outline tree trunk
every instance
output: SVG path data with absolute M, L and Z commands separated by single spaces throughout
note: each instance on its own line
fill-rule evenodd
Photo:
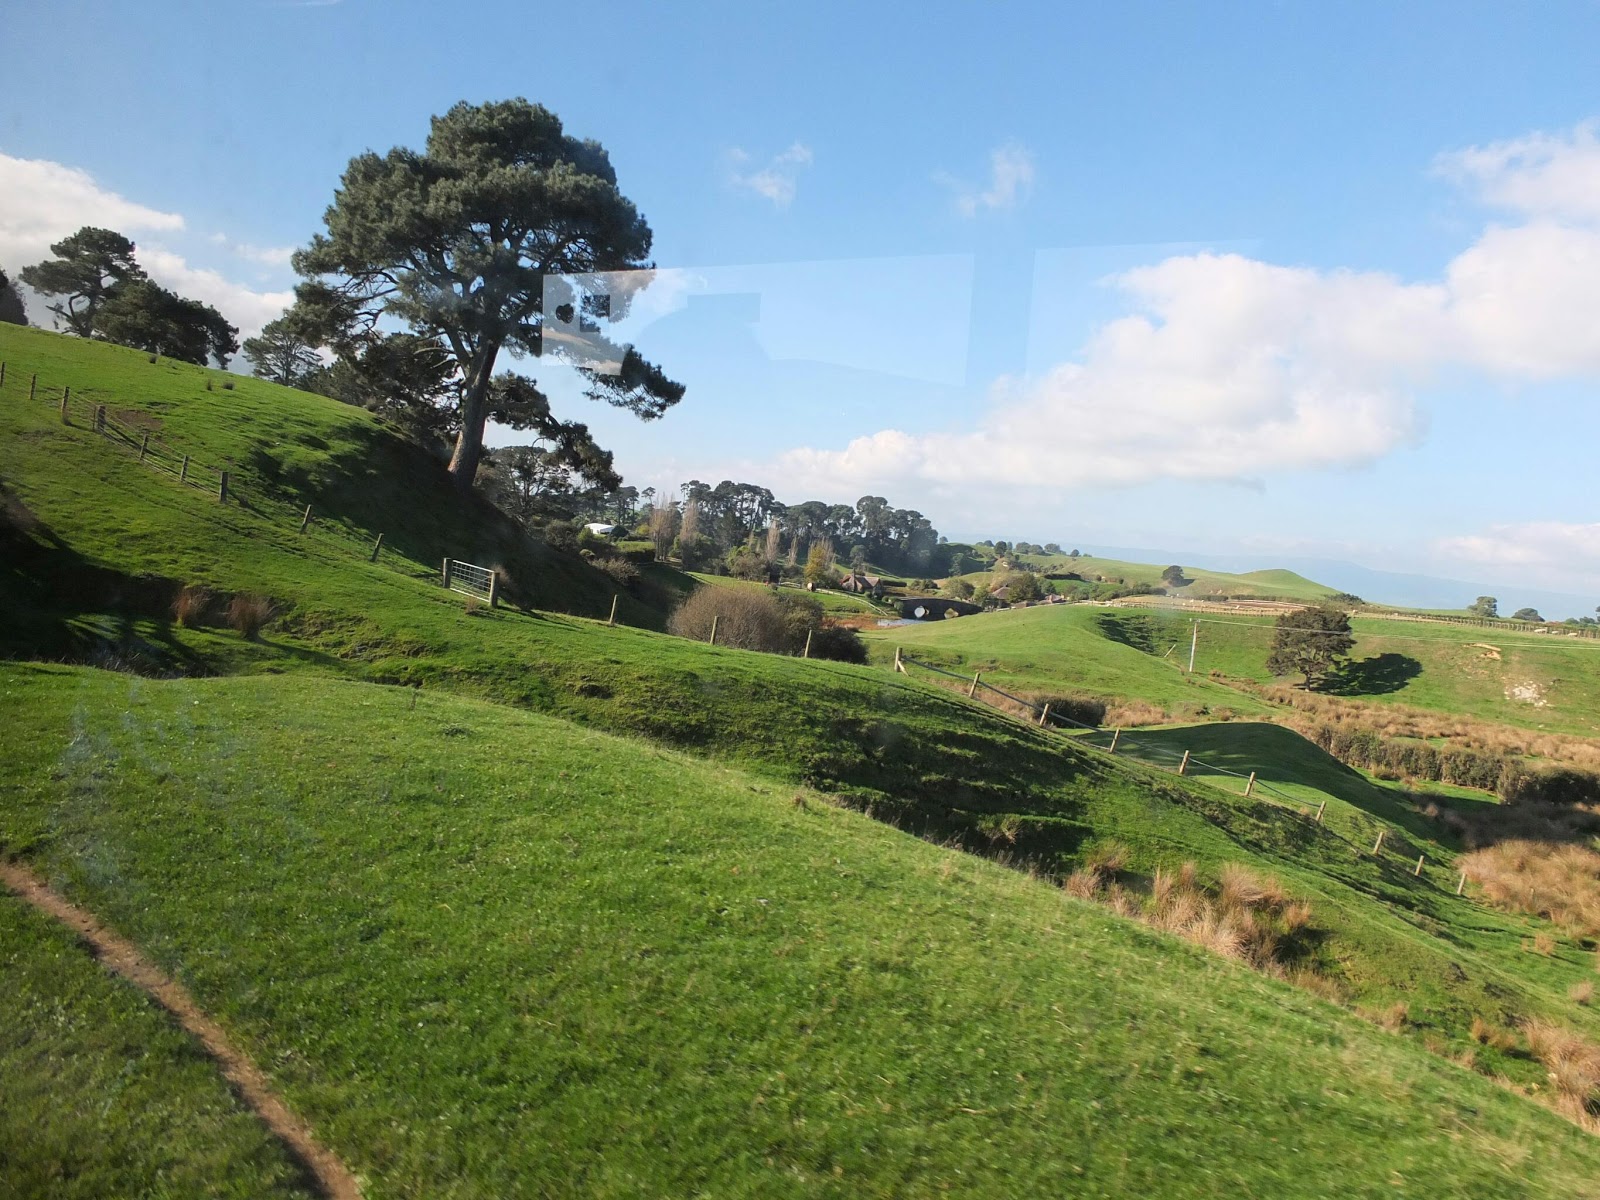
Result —
M 488 388 L 498 350 L 497 345 L 485 348 L 479 363 L 468 377 L 462 394 L 461 407 L 461 426 L 448 469 L 461 491 L 470 490 L 482 456 L 483 436 L 488 414 Z

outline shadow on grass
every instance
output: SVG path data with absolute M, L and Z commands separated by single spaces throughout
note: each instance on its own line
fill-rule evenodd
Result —
M 184 640 L 173 618 L 173 602 L 183 582 L 155 574 L 131 575 L 93 563 L 42 522 L 0 483 L 0 608 L 8 615 L 0 630 L 0 656 L 23 660 L 43 660 L 85 665 L 155 677 L 213 675 L 226 668 L 225 656 L 211 656 Z M 303 660 L 324 658 L 314 652 L 257 641 L 274 652 Z
M 1408 656 L 1396 653 L 1384 653 L 1364 659 L 1348 662 L 1330 674 L 1318 690 L 1327 694 L 1346 696 L 1363 696 L 1389 694 L 1399 691 L 1423 672 L 1422 662 Z

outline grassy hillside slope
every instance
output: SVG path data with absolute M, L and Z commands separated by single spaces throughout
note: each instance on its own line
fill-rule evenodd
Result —
M 156 682 L 79 668 L 7 667 L 3 839 L 157 957 L 243 1043 L 377 1196 L 1025 1194 L 1164 1195 L 1355 1195 L 1577 1196 L 1600 1173 L 1600 1146 L 1550 1114 L 1302 993 L 1105 914 L 1025 876 L 928 845 L 765 780 L 499 707 L 444 697 L 299 677 Z
M 146 355 L 126 348 L 12 325 L 0 325 L 0 357 L 8 367 L 0 398 L 0 434 L 6 446 L 0 472 L 27 501 L 30 480 L 48 480 L 57 525 L 92 537 L 74 539 L 74 548 L 115 547 L 118 567 L 130 574 L 180 572 L 184 581 L 286 593 L 338 590 L 337 574 L 360 564 L 382 533 L 384 574 L 437 575 L 445 555 L 503 569 L 512 599 L 556 611 L 606 615 L 616 587 L 574 555 L 558 554 L 525 536 L 491 505 L 454 487 L 440 462 L 359 408 L 279 385 Z M 148 465 L 135 470 L 136 447 L 89 434 L 91 405 L 105 405 L 108 418 L 164 451 L 174 474 L 181 455 L 191 456 L 191 475 L 214 495 L 219 471 L 230 472 L 231 504 L 202 506 L 203 493 Z M 271 573 L 271 557 L 246 553 L 254 542 L 294 550 L 301 560 L 292 579 Z M 635 623 L 659 625 L 662 616 L 624 596 L 621 615 Z M 56 409 L 63 387 L 71 390 L 73 427 L 62 427 Z M 314 518 L 308 535 L 297 533 L 307 504 Z M 28 400 L 34 376 L 38 395 Z
M 213 1064 L 138 991 L 104 973 L 71 934 L 0 891 L 0 1126 L 0 1192 L 13 1197 L 51 1197 L 55 1200 L 96 1200 L 116 1196 L 313 1197 L 297 1166 L 230 1091 Z
M 1175 588 L 1165 584 L 1160 576 L 1169 564 L 1140 563 L 1082 555 L 1075 559 L 1067 555 L 1042 556 L 1029 554 L 1020 556 L 1025 563 L 1047 573 L 1075 572 L 1089 582 L 1121 580 L 1128 585 L 1141 583 L 1166 587 L 1173 596 L 1200 599 L 1219 597 L 1317 601 L 1336 594 L 1336 590 L 1287 570 L 1265 570 L 1238 574 L 1184 567 L 1185 585 Z M 975 584 L 988 581 L 990 572 L 979 572 L 964 577 Z
M 995 686 L 1041 692 L 1076 691 L 1099 697 L 1143 700 L 1194 716 L 1222 706 L 1247 713 L 1264 711 L 1263 703 L 1200 675 L 1186 676 L 1181 668 L 1187 660 L 1188 638 L 1175 629 L 1159 640 L 1141 640 L 1133 644 L 1107 635 L 1118 630 L 1107 621 L 1116 611 L 1077 605 L 1057 605 L 999 611 L 943 621 L 862 631 L 872 641 L 876 657 L 892 659 L 894 646 L 933 664 L 968 674 L 979 669 Z
M 441 1194 L 433 1159 L 502 1186 L 501 1167 L 449 1142 L 437 1115 L 532 1130 L 594 1165 L 586 1190 L 623 1193 L 641 1178 L 668 1192 L 715 1178 L 733 1112 L 779 1104 L 778 1081 L 702 1111 L 687 1094 L 731 1070 L 707 1048 L 806 1036 L 796 1006 L 831 1005 L 841 964 L 809 953 L 845 938 L 856 1031 L 915 1029 L 932 998 L 973 988 L 923 962 L 907 975 L 883 945 L 961 967 L 972 921 L 932 898 L 890 931 L 861 921 L 918 895 L 917 871 L 956 860 L 793 795 L 810 787 L 918 833 L 1063 875 L 1109 842 L 1124 842 L 1130 880 L 1192 860 L 1207 874 L 1232 861 L 1280 874 L 1317 916 L 1308 962 L 1361 1006 L 1413 1000 L 1412 1033 L 1463 1050 L 1472 1016 L 1549 1015 L 1593 1031 L 1563 991 L 1587 968 L 1572 948 L 1530 964 L 1519 948 L 1530 926 L 1450 895 L 1437 867 L 1418 877 L 1360 852 L 1381 827 L 1395 848 L 1445 862 L 1451 851 L 1387 790 L 1340 793 L 1342 808 L 1319 830 L 1289 807 L 1231 796 L 1019 724 L 954 694 L 887 671 L 739 652 L 532 608 L 470 612 L 423 557 L 366 562 L 364 536 L 300 536 L 286 501 L 241 471 L 240 502 L 222 505 L 20 394 L 15 357 L 0 409 L 7 519 L 0 593 L 11 613 L 0 654 L 103 662 L 130 674 L 19 666 L 8 679 L 0 850 L 45 865 L 197 988 L 270 1061 L 336 1144 L 418 1194 Z M 802 1180 L 862 1169 L 847 1142 L 919 1179 L 948 1178 L 958 1157 L 1052 1181 L 1061 1153 L 1009 1139 L 1034 1117 L 1099 1152 L 1082 1092 L 1032 1094 L 1014 1106 L 974 1083 L 961 1116 L 989 1119 L 947 1157 L 911 1129 L 940 1126 L 930 1084 L 901 1129 L 896 1098 L 839 1082 L 814 1099 L 730 1152 L 755 1178 L 768 1157 Z M 887 631 L 914 652 L 965 654 L 956 637 L 996 635 L 993 660 L 1035 654 L 1061 628 L 1078 640 L 1014 676 L 1059 685 L 1058 667 L 1086 688 L 1135 679 L 1181 703 L 1251 703 L 1210 680 L 1187 681 L 1129 634 L 1077 626 L 1096 611 L 1053 607 Z M 203 390 L 146 397 L 222 437 L 238 404 L 234 457 L 282 450 L 248 432 L 252 421 L 298 422 L 302 475 L 351 468 L 316 403 L 277 389 L 270 417 L 252 397 Z M 822 907 L 818 925 L 772 927 L 730 960 L 692 938 L 728 932 L 729 895 L 744 896 L 750 870 L 771 869 Z M 583 1105 L 529 1118 L 523 1098 L 599 1078 L 602 1105 L 627 1105 L 678 1064 L 672 1052 L 616 1051 L 636 1031 L 647 1045 L 682 1046 L 701 1075 L 609 1133 Z M 973 903 L 1035 945 L 1042 929 L 1115 982 L 1125 953 L 1169 944 L 1122 920 L 1067 928 L 1040 914 L 998 917 L 988 891 Z M 426 1110 L 388 1110 L 350 1082 L 414 1019 L 491 1033 L 434 1065 L 395 1065 L 371 1095 L 415 1094 Z M 280 611 L 259 640 L 171 620 L 171 590 L 192 582 L 270 594 Z M 1159 1031 L 1135 1023 L 1114 1045 L 1138 1075 L 1163 1070 L 1173 1030 L 1213 1029 L 1206 1007 L 1165 1009 Z M 1167 1163 L 1163 1136 L 1111 1144 L 1102 1191 L 1138 1191 Z M 677 887 L 675 846 L 690 836 L 735 839 L 726 880 L 702 863 Z M 109 349 L 35 333 L 76 391 Z M 451 1091 L 469 1065 L 500 1079 L 483 1046 L 527 1056 L 493 1096 Z M 379 455 L 366 487 L 393 498 L 389 523 L 408 528 L 412 482 Z M 567 558 L 525 584 L 516 560 L 526 595 L 569 596 L 594 574 Z M 953 1034 L 920 1060 L 907 1032 L 898 1049 L 933 1075 L 989 1044 Z M 1226 1038 L 1288 1062 L 1300 1052 L 1250 1013 Z M 1260 981 L 1250 984 L 1340 1040 L 1345 1017 Z M 640 1147 L 669 1140 L 656 1111 L 687 1133 L 670 1179 L 650 1174 Z M 468 538 L 473 511 L 451 493 L 430 502 L 426 520 Z M 856 1049 L 831 1041 L 805 1069 L 855 1080 Z M 983 977 L 991 995 L 1035 979 L 1021 949 Z M 705 988 L 698 1042 L 660 1024 Z M 1509 1051 L 1487 1063 L 1528 1086 L 1544 1078 L 1539 1064 Z M 1066 1050 L 1051 1042 L 1007 1075 L 1037 1081 Z M 1112 982 L 1039 984 L 1094 1009 Z M 815 1144 L 802 1123 L 818 1110 L 855 1126 Z M 389 435 L 338 405 L 330 416 L 383 448 Z M 1058 908 L 1056 894 L 1016 876 L 981 875 Z M 773 1032 L 747 1010 L 743 987 L 785 1016 Z M 572 1016 L 542 988 L 576 970 Z M 494 967 L 521 981 L 506 1001 L 477 972 Z M 1216 1170 L 1227 1177 L 1237 1131 L 1216 1133 Z M 465 996 L 519 1006 L 482 1024 Z M 264 978 L 299 997 L 282 1016 L 264 995 Z M 763 1059 L 773 1080 L 793 1077 L 786 1048 Z M 1246 1188 L 1275 1192 L 1273 1169 L 1258 1161 Z M 810 846 L 818 811 L 843 842 Z M 511 949 L 486 940 L 489 926 L 522 930 Z M 520 1181 L 547 1169 L 525 1157 L 504 1166 Z M 538 923 L 553 912 L 567 923 L 547 947 Z M 870 1191 L 918 1190 L 869 1171 Z M 256 675 L 156 683 L 137 675 Z M 298 1076 L 310 1043 L 328 1070 Z M 1382 1084 L 1353 1104 L 1391 1104 Z M 856 864 L 840 885 L 827 856 Z M 1168 996 L 1212 984 L 1174 978 Z M 584 724 L 634 736 L 622 742 L 583 730 Z M 668 747 L 721 761 L 695 767 Z M 524 946 L 537 948 L 536 967 L 515 966 Z M 1104 1091 L 1110 1051 L 1089 1079 Z M 346 991 L 371 1008 L 346 1015 Z

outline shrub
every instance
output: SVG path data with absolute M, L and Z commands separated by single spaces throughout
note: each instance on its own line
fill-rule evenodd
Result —
M 810 657 L 864 665 L 868 660 L 867 647 L 854 629 L 848 626 L 827 623 L 812 631 Z
M 271 618 L 273 611 L 270 599 L 256 594 L 242 592 L 235 595 L 228 605 L 227 620 L 229 625 L 247 639 L 254 639 L 262 628 Z
M 180 590 L 174 600 L 172 607 L 174 616 L 180 625 L 189 628 L 196 627 L 203 622 L 213 601 L 213 595 L 209 589 L 195 585 L 189 585 Z
M 552 520 L 546 524 L 540 532 L 542 537 L 553 549 L 568 553 L 576 552 L 579 545 L 578 532 L 571 522 Z
M 596 558 L 591 564 L 607 575 L 624 588 L 632 588 L 638 583 L 640 576 L 639 568 L 626 558 Z
M 1099 728 L 1104 724 L 1107 711 L 1107 703 L 1104 699 L 1076 694 L 1034 694 L 1029 697 L 1034 705 L 1042 707 L 1048 705 L 1052 716 L 1062 718 L 1070 722 Z
M 671 616 L 668 630 L 675 635 L 702 641 L 709 640 L 715 619 L 718 644 L 752 650 L 783 652 L 789 649 L 792 633 L 784 608 L 774 596 L 759 589 L 702 586 L 690 594 Z

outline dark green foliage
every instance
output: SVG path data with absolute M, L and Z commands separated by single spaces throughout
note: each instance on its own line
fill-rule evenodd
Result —
M 825 622 L 813 631 L 809 654 L 811 658 L 858 664 L 865 664 L 868 660 L 867 648 L 855 630 L 848 626 Z
M 1478 596 L 1467 610 L 1475 616 L 1486 618 L 1494 618 L 1498 616 L 1497 598 L 1490 596 Z
M 1071 723 L 1098 728 L 1104 723 L 1107 707 L 1106 699 L 1076 694 L 1063 694 L 1046 693 L 1033 694 L 1030 698 L 1035 705 L 1041 707 L 1047 704 L 1053 717 L 1061 718 Z
M 579 283 L 584 273 L 646 270 L 652 231 L 619 189 L 608 155 L 598 143 L 569 136 L 554 113 L 518 99 L 481 105 L 459 104 L 434 120 L 424 152 L 397 148 L 382 156 L 369 152 L 352 159 L 325 218 L 327 229 L 293 260 L 307 280 L 297 291 L 297 309 L 342 356 L 372 340 L 380 316 L 404 322 L 419 336 L 438 340 L 460 380 L 452 420 L 456 440 L 449 470 L 465 486 L 477 476 L 485 424 L 495 413 L 491 385 L 501 350 L 566 359 L 586 378 L 588 395 L 652 419 L 677 402 L 685 391 L 628 347 L 613 347 L 600 336 L 598 323 L 577 322 L 581 336 L 545 337 L 551 323 L 573 327 L 575 312 L 617 319 L 626 313 L 628 293 L 604 283 Z
M 1328 605 L 1317 605 L 1286 613 L 1277 620 L 1271 651 L 1266 666 L 1276 674 L 1301 673 L 1304 677 L 1304 687 L 1311 688 L 1327 677 L 1348 654 L 1355 644 L 1348 615 L 1344 610 Z
M 214 307 L 180 296 L 144 278 L 119 287 L 98 306 L 92 325 L 94 334 L 109 341 L 197 365 L 205 365 L 213 359 L 224 369 L 231 355 L 238 350 L 237 331 Z
M 1524 607 L 1512 614 L 1511 620 L 1543 623 L 1543 619 L 1536 609 L 1529 607 Z
M 1174 587 L 1180 587 L 1192 582 L 1184 576 L 1182 567 L 1178 565 L 1170 565 L 1162 571 L 1161 578 L 1164 583 Z
M 4 271 L 0 269 L 0 322 L 25 326 L 29 324 L 23 302 L 16 288 Z
M 102 304 L 121 287 L 146 278 L 145 273 L 134 259 L 135 244 L 115 231 L 94 227 L 85 227 L 49 247 L 56 258 L 22 269 L 19 279 L 41 295 L 61 298 L 49 308 L 69 331 L 81 337 L 92 336 L 96 316 Z
M 315 341 L 290 318 L 281 317 L 266 324 L 258 335 L 245 340 L 242 347 L 245 356 L 252 364 L 255 375 L 289 387 L 301 387 L 314 375 L 324 369 L 321 358 L 317 355 Z

